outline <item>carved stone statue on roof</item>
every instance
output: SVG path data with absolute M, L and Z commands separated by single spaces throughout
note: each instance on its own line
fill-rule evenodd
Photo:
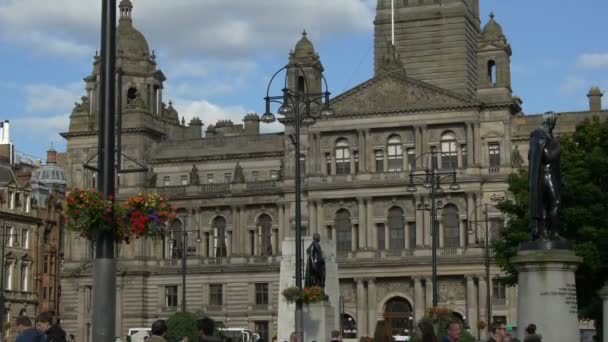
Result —
M 88 113 L 89 111 L 89 106 L 88 97 L 86 96 L 82 96 L 81 99 L 81 103 L 75 102 L 75 107 L 74 105 L 73 113 Z
M 517 145 L 516 145 L 514 149 L 511 154 L 511 162 L 512 168 L 517 169 L 521 168 L 521 167 L 523 164 L 523 159 Z
M 149 168 L 147 173 L 146 176 L 146 185 L 149 187 L 156 187 L 157 179 L 157 175 L 153 170 L 153 168 Z
M 245 181 L 243 170 L 243 169 L 237 161 L 234 172 L 233 183 L 244 183 Z
M 128 99 L 127 104 L 127 109 L 147 109 L 145 103 L 141 97 L 139 92 L 135 92 L 135 97 L 131 99 Z
M 198 185 L 200 184 L 200 180 L 198 172 L 198 170 L 195 164 L 194 163 L 190 172 L 190 184 L 193 185 Z
M 389 40 L 387 38 L 386 43 L 386 51 L 384 56 L 381 61 L 380 70 L 384 72 L 401 71 L 405 72 L 405 68 L 400 58 L 400 56 L 396 49 L 395 45 Z

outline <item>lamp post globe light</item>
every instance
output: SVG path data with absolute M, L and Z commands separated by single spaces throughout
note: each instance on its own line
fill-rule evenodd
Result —
M 295 251 L 296 255 L 295 286 L 302 289 L 302 265 L 301 206 L 300 127 L 314 124 L 318 119 L 331 117 L 335 114 L 330 105 L 330 95 L 322 67 L 315 65 L 306 65 L 291 60 L 290 63 L 278 70 L 272 77 L 269 82 L 265 99 L 265 112 L 261 117 L 261 121 L 265 123 L 272 123 L 277 119 L 271 111 L 271 107 L 273 103 L 279 106 L 277 113 L 282 119 L 283 124 L 293 124 L 293 134 L 290 135 L 290 139 L 295 149 L 294 161 L 295 165 Z M 303 323 L 302 304 L 299 300 L 296 304 L 295 319 L 295 333 L 303 337 Z M 274 80 L 281 72 L 285 72 L 282 94 L 274 96 L 270 95 L 270 88 Z M 310 71 L 315 73 L 320 82 L 318 89 L 311 89 Z M 294 87 L 290 87 L 290 80 L 297 80 Z M 325 91 L 322 91 L 324 85 Z
M 449 182 L 449 190 L 454 191 L 460 190 L 460 186 L 457 183 L 457 175 L 456 164 L 453 165 L 449 162 L 440 169 L 438 163 L 438 156 L 442 157 L 447 156 L 450 162 L 449 154 L 443 154 L 436 151 L 421 153 L 410 165 L 409 180 L 407 191 L 411 193 L 417 192 L 416 180 L 423 185 L 423 187 L 427 189 L 431 197 L 431 225 L 432 247 L 432 304 L 435 308 L 438 304 L 437 260 L 437 247 L 438 243 L 437 220 L 437 194 L 444 191 L 441 185 Z M 421 164 L 421 169 L 417 168 L 417 164 Z

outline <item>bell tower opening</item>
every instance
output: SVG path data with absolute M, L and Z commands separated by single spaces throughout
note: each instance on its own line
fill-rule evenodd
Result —
M 490 86 L 495 87 L 497 84 L 497 71 L 496 62 L 493 60 L 489 60 L 487 64 L 487 70 L 488 82 Z

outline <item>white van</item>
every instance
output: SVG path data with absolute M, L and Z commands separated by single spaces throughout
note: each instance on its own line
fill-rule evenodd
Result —
M 130 328 L 128 332 L 128 336 L 130 336 L 132 342 L 143 342 L 146 337 L 150 337 L 151 335 L 151 328 Z

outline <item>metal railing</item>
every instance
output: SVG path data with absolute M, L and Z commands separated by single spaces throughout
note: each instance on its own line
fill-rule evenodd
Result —
M 204 184 L 200 185 L 200 192 L 203 193 L 225 193 L 230 192 L 230 184 L 228 183 L 210 183 L 208 184 Z
M 457 255 L 458 253 L 458 248 L 443 248 L 441 251 L 441 255 L 444 256 L 450 256 Z
M 273 180 L 268 180 L 270 181 L 264 181 L 250 182 L 246 183 L 246 187 L 247 191 L 254 192 L 264 192 L 277 190 L 277 182 Z
M 492 304 L 495 305 L 499 305 L 503 306 L 506 305 L 506 298 L 499 298 L 493 297 L 492 300 Z

